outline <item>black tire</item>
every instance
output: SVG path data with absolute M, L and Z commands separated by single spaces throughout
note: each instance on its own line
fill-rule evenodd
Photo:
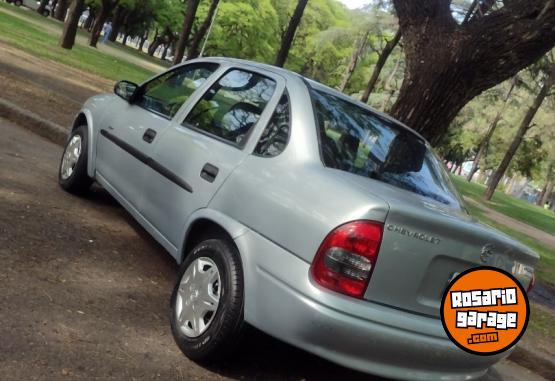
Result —
M 93 181 L 93 179 L 89 177 L 87 171 L 88 140 L 87 125 L 82 125 L 73 130 L 69 137 L 61 159 L 58 174 L 59 185 L 65 190 L 76 195 L 83 195 L 88 191 Z M 81 152 L 70 176 L 64 179 L 62 176 L 62 165 L 65 154 L 69 144 L 74 136 L 78 135 L 81 139 Z
M 171 298 L 170 318 L 173 337 L 181 350 L 191 360 L 203 363 L 211 363 L 223 358 L 227 355 L 236 347 L 242 336 L 244 325 L 243 313 L 244 303 L 244 286 L 242 266 L 239 254 L 235 246 L 225 239 L 214 238 L 204 240 L 193 249 L 180 267 L 179 276 Z M 221 285 L 219 303 L 214 317 L 207 329 L 197 337 L 189 337 L 184 334 L 180 327 L 176 314 L 176 299 L 181 280 L 186 270 L 193 261 L 201 257 L 207 257 L 215 263 L 220 274 Z
M 19 7 L 22 5 L 22 0 L 16 0 L 12 3 L 15 3 L 13 4 Z
M 44 10 L 42 13 L 42 14 L 44 17 L 48 17 L 50 14 L 51 13 L 47 10 Z

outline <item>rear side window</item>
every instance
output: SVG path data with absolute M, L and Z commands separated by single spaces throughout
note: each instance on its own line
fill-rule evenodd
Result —
M 279 102 L 273 115 L 265 129 L 254 151 L 254 154 L 265 157 L 273 157 L 279 155 L 285 148 L 289 140 L 290 128 L 290 107 L 288 94 L 284 93 Z
M 232 70 L 227 73 L 207 91 L 201 100 L 195 106 L 185 119 L 184 124 L 188 125 L 241 147 L 244 145 L 250 132 L 259 119 L 268 102 L 274 93 L 276 84 L 273 80 L 258 74 L 241 70 Z
M 147 83 L 143 87 L 143 93 L 136 103 L 138 105 L 148 110 L 162 115 L 169 118 L 172 118 L 195 90 L 199 88 L 214 71 L 218 68 L 217 64 L 206 63 L 183 66 L 171 71 L 167 72 Z
M 323 91 L 311 90 L 319 131 L 322 158 L 325 165 L 331 167 L 378 180 L 409 191 L 425 196 L 445 204 L 460 207 L 459 198 L 442 165 L 422 139 L 412 132 L 361 107 L 352 102 L 347 101 Z

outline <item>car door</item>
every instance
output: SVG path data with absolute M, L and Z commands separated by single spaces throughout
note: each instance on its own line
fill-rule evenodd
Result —
M 154 160 L 175 176 L 174 180 L 159 175 L 150 170 L 145 199 L 143 206 L 146 218 L 177 248 L 182 244 L 186 221 L 193 211 L 207 206 L 212 197 L 233 170 L 253 148 L 256 142 L 249 138 L 253 133 L 266 125 L 285 88 L 285 81 L 281 76 L 250 68 L 238 68 L 232 67 L 227 69 L 210 87 L 206 92 L 184 109 L 182 118 L 177 122 L 172 124 L 158 142 L 154 156 Z
M 101 177 L 113 187 L 131 206 L 140 211 L 140 206 L 144 193 L 145 172 L 147 167 L 154 165 L 151 159 L 157 141 L 170 124 L 180 108 L 186 101 L 219 66 L 213 63 L 185 65 L 164 73 L 142 85 L 135 100 L 131 103 L 116 96 L 110 115 L 107 115 L 100 132 L 100 136 L 97 146 L 96 168 Z

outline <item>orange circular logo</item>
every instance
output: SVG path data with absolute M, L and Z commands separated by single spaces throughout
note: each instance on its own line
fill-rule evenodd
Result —
M 479 267 L 465 271 L 454 278 L 445 291 L 441 306 L 441 317 L 443 326 L 450 339 L 462 349 L 470 353 L 481 355 L 493 355 L 504 351 L 515 345 L 524 333 L 528 323 L 529 315 L 529 304 L 525 290 L 514 276 L 500 269 L 489 267 Z

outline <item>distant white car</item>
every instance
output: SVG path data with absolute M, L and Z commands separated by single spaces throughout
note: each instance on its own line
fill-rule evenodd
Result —
M 32 0 L 7 0 L 8 3 L 12 3 L 17 6 L 24 6 L 28 8 L 33 10 L 37 10 L 38 9 L 40 5 L 40 1 Z M 47 17 L 51 14 L 52 10 L 52 5 L 50 1 L 46 6 L 46 7 L 42 13 L 43 16 Z

